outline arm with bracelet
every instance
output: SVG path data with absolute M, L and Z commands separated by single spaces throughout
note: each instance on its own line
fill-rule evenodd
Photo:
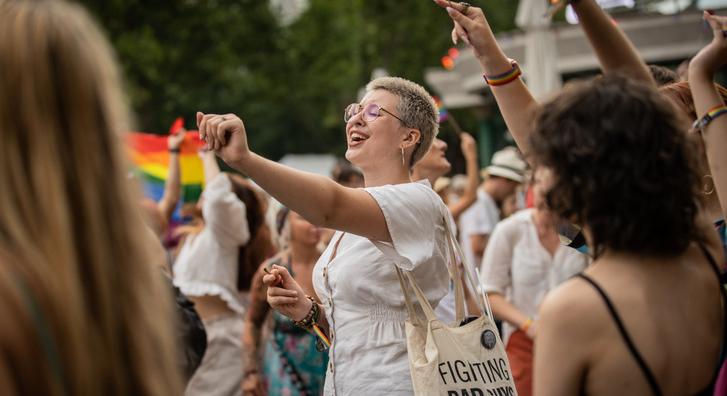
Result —
M 324 309 L 314 298 L 306 294 L 284 266 L 273 265 L 271 270 L 265 269 L 267 273 L 263 278 L 263 282 L 268 285 L 267 300 L 271 305 L 275 305 L 280 313 L 292 319 L 296 325 L 305 329 L 317 335 L 319 340 L 319 349 L 330 347 L 329 331 Z
M 713 32 L 713 40 L 692 59 L 689 66 L 689 82 L 698 119 L 693 126 L 696 131 L 701 134 L 704 141 L 711 174 L 724 216 L 727 217 L 727 158 L 724 154 L 727 149 L 727 116 L 727 108 L 713 81 L 715 72 L 727 62 L 727 40 L 724 35 L 727 28 L 727 17 L 710 15 L 705 12 L 703 17 L 709 24 Z
M 166 224 L 168 224 L 181 196 L 181 188 L 180 151 L 181 146 L 184 140 L 186 131 L 183 128 L 170 135 L 167 140 L 169 159 L 167 179 L 166 180 L 163 195 L 158 204 L 159 211 Z
M 482 10 L 465 4 L 443 0 L 434 0 L 438 5 L 445 8 L 454 22 L 452 34 L 453 42 L 461 40 L 470 45 L 484 72 L 484 79 L 490 87 L 509 130 L 521 151 L 526 154 L 529 150 L 528 139 L 539 105 L 521 78 L 522 73 L 516 61 L 508 58 L 499 46 Z M 629 40 L 617 25 L 613 24 L 610 18 L 594 0 L 565 1 L 560 2 L 563 6 L 570 3 L 579 17 L 581 25 L 600 62 L 604 73 L 618 72 L 628 74 L 636 79 L 654 84 L 648 69 Z
M 520 77 L 522 72 L 516 62 L 508 58 L 499 46 L 481 8 L 444 0 L 434 0 L 438 5 L 446 9 L 454 23 L 452 38 L 455 45 L 460 39 L 470 45 L 483 70 L 485 82 L 491 86 L 493 94 L 509 130 L 523 153 L 528 151 L 528 137 L 538 104 Z

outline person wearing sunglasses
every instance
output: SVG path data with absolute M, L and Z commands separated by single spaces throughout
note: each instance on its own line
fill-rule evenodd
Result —
M 248 146 L 246 130 L 241 119 L 233 114 L 196 114 L 201 138 L 232 167 L 248 175 L 260 186 L 283 204 L 315 225 L 338 230 L 314 268 L 313 283 L 317 296 L 308 296 L 284 266 L 274 266 L 262 280 L 268 288 L 267 299 L 273 309 L 317 333 L 330 347 L 324 394 L 365 394 L 409 395 L 413 393 L 407 354 L 404 324 L 407 314 L 395 267 L 411 272 L 434 307 L 447 292 L 449 280 L 446 264 L 445 206 L 427 181 L 411 182 L 410 170 L 428 151 L 438 131 L 438 116 L 433 99 L 421 86 L 401 78 L 385 77 L 370 81 L 361 102 L 347 107 L 344 113 L 347 159 L 363 172 L 365 184 L 363 189 L 346 188 L 328 178 L 295 170 L 266 159 L 252 152 Z M 381 243 L 387 244 L 395 253 L 382 254 Z

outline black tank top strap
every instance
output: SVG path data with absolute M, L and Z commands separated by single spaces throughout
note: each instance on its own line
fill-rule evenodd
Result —
M 727 358 L 727 292 L 725 289 L 726 280 L 725 279 L 725 274 L 721 272 L 717 263 L 713 256 L 709 252 L 702 242 L 698 243 L 698 244 L 702 252 L 710 264 L 717 278 L 723 304 L 723 320 L 722 324 L 723 330 L 720 353 L 712 380 L 709 386 L 699 395 L 712 395 L 711 391 L 715 383 L 723 364 Z
M 610 315 L 615 323 L 630 353 L 640 368 L 650 387 L 654 395 L 661 396 L 662 394 L 661 390 L 657 382 L 655 377 L 636 347 L 625 327 L 623 322 L 618 313 L 613 303 L 605 292 L 593 279 L 582 273 L 576 275 L 590 284 L 596 290 L 603 300 L 607 307 Z

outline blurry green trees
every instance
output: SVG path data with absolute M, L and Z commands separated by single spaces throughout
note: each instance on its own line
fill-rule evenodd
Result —
M 429 0 L 310 0 L 310 6 L 296 21 L 287 26 L 280 26 L 267 1 L 253 0 L 180 0 L 172 1 L 112 0 L 81 0 L 96 16 L 109 35 L 119 57 L 139 130 L 165 133 L 175 116 L 184 116 L 188 128 L 194 128 L 194 111 L 237 113 L 245 120 L 254 151 L 275 159 L 287 153 L 326 152 L 342 154 L 345 149 L 342 114 L 345 105 L 356 100 L 357 92 L 370 79 L 373 68 L 382 67 L 390 73 L 423 83 L 424 69 L 439 66 L 440 59 L 451 45 L 450 37 L 451 23 L 446 13 Z M 485 2 L 471 2 L 483 6 L 495 30 L 512 29 L 517 2 L 510 0 L 489 0 Z

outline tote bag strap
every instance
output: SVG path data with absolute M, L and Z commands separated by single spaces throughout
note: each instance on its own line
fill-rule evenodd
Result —
M 445 230 L 448 242 L 448 247 L 450 259 L 449 267 L 452 267 L 455 274 L 459 274 L 459 269 L 457 257 L 459 257 L 470 285 L 474 288 L 473 293 L 478 306 L 483 313 L 487 313 L 490 318 L 492 318 L 490 307 L 480 290 L 479 278 L 471 272 L 470 267 L 466 261 L 466 257 L 463 253 L 457 241 L 451 232 L 453 225 L 445 212 L 444 217 Z M 455 308 L 458 315 L 460 309 L 464 310 L 464 285 L 460 275 L 454 279 L 455 285 Z M 460 297 L 463 301 L 457 301 Z M 458 322 L 461 320 L 457 315 Z M 460 291 L 456 292 L 459 286 Z
M 415 324 L 419 326 L 423 326 L 424 324 L 423 320 L 420 317 L 415 309 L 410 297 L 408 288 L 406 285 L 407 283 L 404 278 L 405 277 L 403 271 L 395 265 L 396 272 L 405 301 L 410 320 Z
M 493 317 L 489 305 L 479 290 L 479 283 L 474 280 L 478 278 L 471 272 L 459 245 L 452 233 L 452 224 L 447 212 L 442 212 L 446 237 L 447 249 L 448 272 L 454 284 L 455 294 L 455 316 L 457 323 L 461 323 L 464 318 L 465 309 L 463 280 L 459 269 L 457 255 L 461 258 L 465 273 L 473 289 L 479 308 L 491 318 Z M 409 296 L 408 283 L 414 292 L 427 320 L 436 319 L 433 308 L 410 271 L 404 271 L 394 264 L 411 320 L 422 323 L 422 319 L 417 313 Z M 371 240 L 376 247 L 395 262 L 399 256 L 393 247 L 388 244 Z M 443 205 L 443 210 L 447 210 Z
M 423 292 L 414 278 L 411 271 L 403 271 L 397 265 L 396 270 L 402 285 L 403 288 L 405 284 L 403 277 L 407 279 L 410 286 L 413 290 L 419 304 L 427 321 L 436 320 L 436 316 L 434 310 Z M 421 320 L 414 310 L 413 306 L 408 296 L 408 292 L 404 291 L 405 300 L 409 301 L 408 306 L 410 317 L 414 318 L 421 323 Z
M 454 286 L 455 304 L 455 323 L 462 323 L 465 317 L 465 289 L 460 270 L 456 256 L 456 251 L 452 243 L 453 238 L 451 230 L 451 224 L 447 223 L 448 216 L 444 215 L 444 223 L 446 230 L 446 238 L 448 257 L 447 267 Z

